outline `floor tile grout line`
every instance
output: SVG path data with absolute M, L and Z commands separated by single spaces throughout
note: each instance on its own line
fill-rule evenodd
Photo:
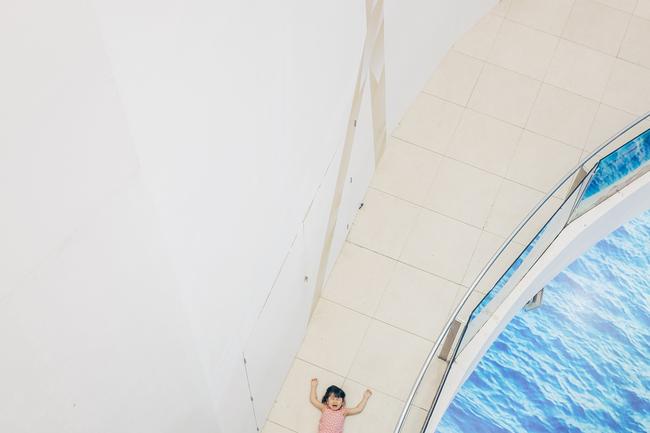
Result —
M 388 192 L 375 186 L 369 186 L 369 189 L 379 192 L 418 208 L 421 210 L 425 210 L 436 214 L 467 226 L 474 229 L 483 230 L 485 229 L 485 225 L 489 220 L 489 213 L 484 224 L 480 227 L 458 218 L 457 217 L 448 215 L 438 210 L 436 210 L 409 200 L 395 194 L 396 193 Z M 511 183 L 530 190 L 545 196 L 548 192 L 543 191 L 508 178 L 497 176 L 503 181 Z M 552 197 L 562 200 L 565 198 L 554 194 Z M 490 231 L 490 233 L 499 236 L 503 236 L 502 234 L 496 233 Z M 495 196 L 495 201 L 500 191 L 499 188 Z M 409 230 L 409 237 L 411 233 Z
M 438 278 L 455 285 L 467 288 L 470 286 L 463 283 L 465 282 L 458 282 L 451 280 L 448 278 L 434 273 L 425 269 L 420 268 L 414 265 L 389 256 L 381 252 L 372 249 L 366 246 L 351 241 L 347 241 L 352 245 L 391 260 L 400 264 L 425 273 L 431 276 Z M 481 231 L 487 233 L 498 238 L 502 242 L 507 238 L 493 233 L 486 230 Z M 512 242 L 523 249 L 526 246 L 520 242 L 513 240 Z M 355 309 L 351 307 L 347 307 L 362 314 L 367 315 L 367 314 Z M 332 302 L 336 302 L 329 298 L 326 298 Z
M 465 108 L 468 109 L 473 96 L 475 92 L 479 82 L 485 71 L 487 65 L 493 65 L 490 59 L 492 55 L 495 46 L 498 38 L 503 28 L 503 24 L 506 19 L 504 15 L 501 20 L 496 31 L 493 39 L 489 45 L 489 47 L 486 52 L 483 62 L 481 70 L 473 87 Z M 455 133 L 451 136 L 454 137 Z M 509 5 L 507 9 L 509 10 Z M 477 109 L 473 111 L 478 111 Z
M 533 30 L 543 33 L 547 35 L 554 36 L 559 38 L 563 38 L 563 31 L 568 20 L 571 14 L 572 9 L 575 2 L 573 0 L 570 10 L 562 24 L 562 28 L 559 33 L 559 34 L 548 31 L 516 19 L 510 16 L 509 14 L 503 18 L 520 25 L 525 26 Z
M 421 341 L 425 342 L 429 344 L 433 344 L 434 340 L 422 336 L 414 332 L 383 320 L 373 315 L 369 315 L 354 309 L 337 301 L 321 296 L 321 298 L 339 307 L 360 315 L 368 319 L 368 324 L 354 357 L 345 375 L 303 357 L 299 354 L 295 355 L 295 359 L 333 374 L 342 378 L 344 382 L 348 380 L 367 387 L 372 388 L 372 386 L 350 376 L 354 364 L 357 359 L 372 323 L 374 321 L 402 332 Z M 402 402 L 406 401 L 399 397 L 383 389 L 377 391 Z M 458 293 L 453 301 L 455 304 Z M 446 314 L 449 315 L 450 311 Z
M 461 160 L 452 156 L 440 153 L 413 142 L 397 137 L 393 137 L 393 138 L 433 153 L 437 156 L 448 159 L 478 170 L 484 173 L 512 182 L 540 193 L 545 194 L 548 192 L 523 183 L 509 177 L 492 172 L 482 167 L 476 166 L 470 162 Z M 383 192 L 410 203 L 433 210 L 433 209 L 427 207 L 399 196 L 394 193 L 387 192 L 376 186 L 371 185 L 370 188 Z M 583 152 L 585 149 L 580 149 L 570 146 L 572 150 Z M 533 134 L 540 135 L 533 132 L 525 130 Z M 540 136 L 544 138 L 548 138 L 541 135 Z
M 360 245 L 353 242 L 346 238 L 343 242 L 349 244 L 354 247 L 362 249 L 366 251 L 380 256 L 390 261 L 390 267 L 389 276 L 380 291 L 377 304 L 374 307 L 372 312 L 370 316 L 367 314 L 352 307 L 346 306 L 348 308 L 359 313 L 367 316 L 373 318 L 375 317 L 378 309 L 381 304 L 383 297 L 389 286 L 391 282 L 396 268 L 399 261 L 391 257 L 384 255 Z M 327 297 L 326 293 L 327 292 L 323 291 L 321 297 L 341 305 L 346 305 Z
M 650 18 L 646 18 L 632 13 L 629 20 L 618 50 L 615 56 L 618 59 L 623 60 L 641 67 L 646 69 L 650 69 L 650 65 L 647 65 L 630 60 L 624 57 L 620 57 L 620 51 L 625 41 L 631 24 L 634 19 L 637 19 L 642 21 L 649 25 L 650 25 Z M 638 6 L 638 1 L 637 4 Z
M 623 33 L 623 36 L 618 47 L 615 57 L 621 59 L 620 55 L 622 47 L 626 40 L 629 29 L 632 21 L 633 15 L 631 14 L 628 19 L 627 24 Z M 636 9 L 636 4 L 635 7 Z
M 371 189 L 399 200 L 411 205 L 436 214 L 475 229 L 481 230 L 498 237 L 506 238 L 509 234 L 504 234 L 496 233 L 485 228 L 485 225 L 481 227 L 475 226 L 452 216 L 449 216 L 438 211 L 426 207 L 398 196 L 393 193 L 387 192 L 372 186 L 368 188 Z M 512 183 L 524 187 L 533 191 L 544 195 L 546 193 L 532 188 L 526 185 L 524 185 L 506 178 L 502 178 L 503 181 Z M 564 199 L 553 194 L 552 198 L 562 200 Z M 356 245 L 356 243 L 346 238 L 347 241 Z M 384 256 L 397 260 L 397 258 L 386 255 Z M 498 196 L 497 192 L 496 196 Z
M 506 177 L 508 176 L 511 170 L 512 164 L 514 158 L 518 151 L 521 146 L 521 144 L 524 135 L 524 131 L 530 131 L 529 126 L 530 119 L 535 108 L 543 87 L 546 82 L 546 80 L 551 63 L 557 52 L 558 47 L 561 39 L 558 37 L 554 47 L 553 52 L 550 57 L 549 63 L 547 65 L 543 76 L 541 80 L 534 99 L 523 126 L 522 131 L 516 144 L 514 153 L 511 156 L 506 165 Z M 584 142 L 583 145 L 584 148 Z
M 571 42 L 581 45 L 585 47 L 603 54 L 605 54 L 619 60 L 626 61 L 646 69 L 650 71 L 650 67 L 628 60 L 619 56 L 622 45 L 624 43 L 631 20 L 636 16 L 639 18 L 644 19 L 643 17 L 640 17 L 634 14 L 634 11 L 628 12 L 597 0 L 590 0 L 592 1 L 606 7 L 619 12 L 629 15 L 628 21 L 622 38 L 618 48 L 616 54 L 612 54 L 608 53 L 596 48 L 592 47 L 580 42 L 565 38 L 564 39 Z M 572 6 L 572 12 L 574 7 L 575 1 Z M 637 3 L 638 6 L 638 0 Z
M 488 230 L 483 227 L 478 227 L 452 217 L 449 218 L 455 221 L 462 223 L 476 229 L 481 230 L 477 242 L 474 247 L 466 268 L 460 281 L 455 281 L 443 276 L 419 267 L 405 261 L 401 257 L 393 257 L 348 239 L 345 241 L 351 244 L 387 258 L 396 262 L 413 268 L 444 280 L 456 285 L 467 287 L 464 283 L 469 267 L 480 242 L 483 232 L 501 239 L 505 239 L 507 237 Z M 422 206 L 381 190 L 371 187 L 378 191 L 404 201 L 415 206 L 422 207 Z M 448 217 L 447 215 L 429 209 L 423 206 L 423 210 L 428 210 L 444 217 Z M 502 187 L 508 179 L 502 179 L 502 183 L 499 186 L 497 194 L 501 191 Z M 497 200 L 494 200 L 491 205 L 489 214 L 491 213 Z M 385 286 L 384 291 L 387 289 L 388 285 Z
M 633 15 L 640 16 L 636 14 L 637 10 L 639 9 L 640 3 L 643 0 L 637 0 L 636 3 L 634 10 L 632 13 Z M 649 20 L 650 20 L 650 17 L 646 18 Z
M 583 145 L 582 153 L 579 161 L 583 161 L 583 156 L 587 147 L 589 144 L 589 139 L 593 130 L 597 115 L 600 109 L 603 104 L 603 100 L 611 79 L 615 65 L 615 63 L 617 56 L 613 56 L 606 54 L 610 57 L 613 57 L 612 65 L 607 79 L 599 100 L 597 109 L 590 123 L 588 134 Z M 575 0 L 571 6 L 569 17 L 573 13 L 575 6 Z M 562 35 L 565 32 L 568 24 L 568 18 L 564 25 L 562 31 Z M 591 49 L 597 52 L 602 53 L 602 51 Z M 564 39 L 568 41 L 568 39 Z
M 419 267 L 404 261 L 400 259 L 389 256 L 384 253 L 374 250 L 371 248 L 353 241 L 348 241 L 353 245 L 379 255 L 390 259 L 396 262 L 401 264 L 423 272 L 435 277 L 439 278 L 453 284 L 458 285 L 463 285 L 462 282 L 457 282 L 452 280 L 448 278 Z
M 413 206 L 417 207 L 420 211 L 425 210 L 436 214 L 445 218 L 451 219 L 456 222 L 472 228 L 481 230 L 482 228 L 474 225 L 465 221 L 459 219 L 455 217 L 444 214 L 437 210 L 433 210 L 423 205 L 409 200 L 399 196 L 393 193 L 385 191 L 377 187 L 371 186 L 369 188 L 387 195 L 394 198 L 398 199 Z M 411 232 L 410 230 L 406 239 L 410 236 Z M 415 219 L 419 218 L 419 213 L 418 215 Z M 400 254 L 402 252 L 400 249 Z
M 530 119 L 535 108 L 543 87 L 546 82 L 546 78 L 548 71 L 550 67 L 550 62 L 537 90 L 537 92 L 527 116 L 522 129 L 529 130 L 528 126 L 529 128 Z M 559 38 L 552 53 L 551 61 L 557 52 L 557 48 L 559 44 Z
M 564 41 L 577 45 L 581 47 L 615 59 L 621 60 L 644 69 L 650 72 L 650 68 L 646 65 L 639 63 L 620 57 L 616 54 L 611 54 L 595 48 L 578 41 L 566 38 L 563 34 L 568 22 L 568 16 L 567 20 L 563 25 L 563 29 L 560 35 L 549 33 L 531 26 L 511 19 L 506 17 L 496 16 L 498 17 L 515 23 L 546 34 L 557 37 L 559 39 L 558 43 Z M 489 60 L 489 56 L 484 59 L 480 58 L 475 55 L 460 50 L 453 46 L 449 49 L 464 55 L 483 62 L 509 71 L 516 74 L 521 75 L 527 78 L 539 81 L 539 79 L 526 74 L 501 65 Z M 593 101 L 601 102 L 589 96 L 579 94 L 569 89 L 562 88 L 548 82 L 544 81 L 544 83 L 564 90 Z M 643 19 L 649 21 L 649 20 L 637 16 L 637 18 Z M 433 94 L 424 90 L 423 90 L 424 93 Z M 573 10 L 573 4 L 571 10 Z M 447 101 L 451 102 L 455 101 Z
M 598 0 L 591 0 L 601 5 L 617 11 L 629 14 L 633 14 L 634 10 L 630 12 L 620 8 L 603 2 L 604 1 Z M 638 1 L 635 2 L 635 8 L 633 9 L 636 9 L 636 5 L 638 4 Z
M 483 228 L 479 237 L 473 250 L 462 277 L 461 281 L 465 281 L 466 278 L 475 255 L 477 251 L 482 237 L 484 232 L 486 232 Z M 499 195 L 502 189 L 503 184 L 505 183 L 505 179 L 501 179 L 495 195 L 495 200 L 493 200 L 489 208 L 488 213 L 487 211 L 488 216 L 491 215 L 497 200 L 496 199 Z M 490 257 L 492 257 L 496 251 L 492 253 L 491 252 Z M 499 242 L 502 243 L 507 238 L 502 238 L 504 239 Z M 485 223 L 487 225 L 487 218 Z M 490 260 L 488 257 L 488 261 Z
M 406 401 L 406 398 L 403 399 L 385 391 L 380 389 L 376 389 L 372 391 L 375 391 L 379 393 L 384 395 L 384 396 L 397 401 L 403 405 Z M 349 381 L 357 385 L 360 385 L 367 388 L 372 389 L 372 386 L 363 383 L 353 378 L 344 378 L 344 384 Z M 423 407 L 413 401 L 412 406 L 423 411 L 429 410 L 427 408 Z M 394 421 L 396 423 L 398 418 L 398 414 L 396 414 Z
M 346 379 L 350 377 L 351 372 L 358 358 L 369 331 L 372 324 L 373 317 L 365 316 L 369 318 L 368 322 L 364 330 L 363 335 L 360 340 L 358 345 L 356 346 L 356 350 L 348 368 L 345 375 Z M 340 305 L 336 301 L 335 304 Z M 341 305 L 341 307 L 348 307 Z M 333 302 L 335 301 L 330 301 Z
M 594 47 L 588 45 L 582 42 L 567 38 L 564 34 L 567 28 L 568 23 L 573 12 L 575 7 L 575 0 L 571 5 L 571 7 L 566 19 L 562 26 L 562 29 L 559 34 L 554 34 L 549 32 L 515 20 L 509 17 L 504 18 L 512 22 L 522 25 L 526 26 L 534 30 L 544 33 L 548 35 L 554 36 L 576 44 L 594 51 L 611 56 L 613 55 Z M 606 6 L 610 8 L 629 15 L 633 15 L 633 14 L 608 5 L 606 5 L 597 0 L 590 0 L 597 2 L 602 5 Z
M 631 22 L 631 16 L 626 27 L 623 38 L 615 56 L 606 82 L 605 88 L 602 95 L 598 108 L 591 122 L 590 127 L 590 135 L 593 130 L 594 126 L 596 122 L 596 118 L 603 104 L 611 108 L 616 108 L 603 103 L 605 96 L 606 92 L 611 82 L 614 73 L 615 65 L 617 59 L 622 61 L 626 61 L 619 58 L 620 49 L 621 49 Z M 586 141 L 585 146 L 585 152 L 587 147 L 588 143 Z M 588 154 L 591 152 L 587 152 Z
M 422 207 L 418 206 L 419 210 L 417 215 L 414 219 L 413 223 L 409 229 L 404 241 L 401 246 L 397 255 L 398 256 L 398 260 L 401 260 L 404 250 L 407 244 L 408 244 L 415 229 L 418 224 L 418 222 L 425 209 L 426 208 Z
M 480 60 L 481 62 L 481 68 L 473 84 L 468 97 L 464 105 L 464 108 L 467 109 L 474 93 L 478 84 L 479 80 L 483 73 L 488 62 L 487 60 Z M 494 44 L 494 40 L 489 50 L 491 51 Z M 455 134 L 456 130 L 455 132 L 454 130 L 454 136 Z
M 488 219 L 494 210 L 497 200 L 502 191 L 505 184 L 506 179 L 502 178 L 500 182 L 495 195 L 495 199 L 492 202 L 488 211 Z M 476 248 L 472 255 L 470 261 L 463 277 L 463 282 L 467 275 L 466 275 L 469 269 L 469 265 L 470 265 L 476 251 Z M 507 236 L 502 238 L 499 243 L 502 244 L 507 238 Z M 494 235 L 496 234 L 486 231 L 488 230 L 482 230 Z M 480 236 L 477 244 L 480 243 Z M 485 224 L 487 226 L 487 218 Z M 493 252 L 490 257 L 495 254 Z M 481 236 L 484 235 L 482 231 Z M 487 262 L 482 265 L 485 266 Z M 488 262 L 490 259 L 488 257 Z
M 413 331 L 403 328 L 392 323 L 386 321 L 378 317 L 374 316 L 358 311 L 353 308 L 343 304 L 337 301 L 321 297 L 321 298 L 326 300 L 326 301 L 336 305 L 349 311 L 365 317 L 367 319 L 369 319 L 369 324 L 373 321 L 375 321 L 384 325 L 389 326 L 419 339 L 425 341 L 429 343 L 434 343 L 435 339 L 431 339 L 423 336 Z M 369 326 L 364 334 L 362 341 L 364 340 L 367 333 Z M 358 351 L 355 355 L 355 360 L 358 353 Z
M 450 155 L 440 153 L 417 143 L 395 136 L 391 136 L 392 138 L 430 152 L 442 158 L 448 159 L 490 175 L 496 177 L 507 180 L 538 192 L 545 194 L 548 192 L 531 185 L 526 184 L 511 177 L 507 173 L 507 169 L 505 175 L 498 174 L 476 165 L 469 161 L 462 160 Z M 517 139 L 517 145 L 523 137 L 523 133 L 526 132 L 536 135 L 549 140 L 554 141 L 582 154 L 586 149 L 580 149 L 557 140 L 523 128 L 523 131 Z M 373 188 L 400 198 L 406 201 L 410 201 L 391 193 L 387 192 L 376 186 L 370 186 Z M 617 108 L 607 106 L 610 108 L 616 109 Z M 434 210 L 425 206 L 424 206 L 425 208 Z
M 290 428 L 284 425 L 270 419 L 266 419 L 268 420 L 266 421 L 263 429 L 264 430 L 267 423 L 275 424 L 276 425 L 280 427 L 293 433 L 298 433 L 297 431 Z
M 612 58 L 622 60 L 650 71 L 650 67 L 646 65 L 634 62 L 618 56 L 598 49 L 576 40 L 570 39 L 564 36 L 564 31 L 571 13 L 570 13 L 566 21 L 563 25 L 563 29 L 560 35 L 551 33 L 537 28 L 519 21 L 513 20 L 512 18 L 496 15 L 495 16 L 503 20 L 507 20 L 512 22 L 546 34 L 574 44 L 587 49 Z M 532 79 L 537 79 L 521 72 L 513 70 L 490 61 L 487 58 L 483 59 L 473 54 L 457 49 L 454 44 L 450 49 L 471 58 L 485 62 L 494 66 L 500 67 L 509 71 L 526 77 Z M 627 14 L 646 21 L 650 21 L 649 19 L 633 14 Z M 587 96 L 579 95 L 589 99 L 594 99 Z M 571 11 L 574 9 L 572 4 Z
M 401 403 L 405 403 L 405 399 L 402 399 L 391 394 L 383 390 L 378 390 L 377 388 L 376 392 L 390 398 L 398 401 Z M 351 381 L 349 382 L 354 382 L 355 384 L 360 385 L 363 387 L 371 388 L 371 386 L 361 382 L 360 381 L 350 377 L 346 377 L 344 382 Z M 394 420 L 397 421 L 397 419 Z M 373 392 L 375 391 L 374 389 Z
M 449 137 L 454 137 L 457 132 L 462 120 L 463 111 L 460 115 L 454 126 L 453 130 Z M 453 102 L 451 103 L 463 109 L 466 109 L 470 99 L 471 99 L 471 93 L 466 103 L 463 105 Z M 445 143 L 442 153 L 446 153 L 451 143 L 451 139 Z M 481 71 L 477 77 L 476 82 L 477 82 L 481 75 L 484 67 L 484 63 L 481 68 Z M 430 95 L 440 100 L 446 102 L 445 100 L 434 95 Z M 426 84 L 423 92 L 427 94 L 426 92 Z M 431 187 L 431 184 L 428 186 Z
M 468 106 L 464 106 L 440 96 L 424 90 L 420 92 L 435 98 L 443 102 L 455 105 L 463 109 L 482 115 L 491 119 L 529 132 L 560 143 L 572 148 L 579 150 L 583 150 L 584 149 L 572 144 L 567 143 L 562 140 L 557 139 L 528 128 L 497 117 L 493 115 Z M 567 89 L 559 87 L 553 84 L 543 82 L 539 80 L 534 80 L 539 82 L 542 85 L 546 85 L 582 98 L 588 99 L 593 102 L 599 103 L 600 101 L 590 98 L 584 96 Z M 439 154 L 441 153 L 421 145 L 416 144 L 396 135 L 397 128 L 388 136 L 402 140 Z M 638 115 L 616 107 L 609 105 L 610 107 L 638 116 Z M 454 128 L 454 133 L 451 135 L 452 139 L 456 131 Z M 502 67 L 498 65 L 492 65 L 500 68 Z M 447 150 L 448 144 L 445 150 Z
M 364 383 L 350 376 L 350 374 L 358 357 L 361 352 L 362 345 L 365 340 L 373 321 L 377 322 L 395 329 L 432 345 L 435 341 L 433 339 L 429 339 L 411 331 L 395 325 L 373 316 L 369 316 L 352 308 L 335 301 L 326 298 L 326 300 L 342 308 L 359 314 L 366 317 L 369 322 L 354 357 L 346 374 L 343 375 L 330 369 L 317 364 L 311 361 L 296 355 L 296 359 L 298 359 L 313 366 L 320 368 L 343 378 L 344 383 L 347 379 L 372 389 L 372 386 Z M 401 398 L 384 390 L 377 390 L 388 396 L 404 402 Z M 450 309 L 447 314 L 446 319 L 450 315 L 451 311 Z M 454 303 L 457 301 L 454 298 Z
M 524 128 L 522 128 L 517 139 L 513 150 L 511 155 L 507 159 L 505 165 L 505 175 L 503 176 L 503 180 L 510 180 L 520 184 L 523 186 L 526 186 L 517 181 L 514 181 L 511 176 L 511 171 L 512 163 L 520 148 L 524 135 L 527 130 Z M 536 187 L 527 186 L 540 192 Z M 536 99 L 531 107 L 531 113 L 536 101 Z M 500 191 L 500 187 L 495 196 L 497 198 Z M 547 194 L 544 191 L 543 194 Z
M 650 67 L 647 66 L 643 64 L 632 61 L 626 58 L 619 57 L 615 57 L 615 61 L 616 60 L 627 63 L 631 65 L 639 68 L 644 70 L 646 73 L 650 71 Z
M 296 355 L 294 358 L 294 364 L 296 360 L 308 365 L 325 371 L 343 379 L 342 384 L 343 386 L 348 380 L 364 387 L 372 389 L 377 392 L 397 401 L 402 404 L 405 403 L 406 399 L 393 394 L 383 389 L 377 389 L 371 385 L 363 382 L 348 375 L 344 376 L 339 373 Z M 272 419 L 271 420 L 270 413 L 265 423 L 265 424 L 269 422 L 284 428 L 292 432 L 297 433 L 297 431 L 292 429 L 277 421 Z M 274 402 L 274 404 L 277 403 L 277 396 Z
M 631 112 L 621 108 L 619 108 L 605 102 L 601 102 L 600 106 L 601 105 L 602 105 L 613 110 L 620 111 L 628 115 L 633 116 L 636 118 L 640 117 L 638 114 Z M 610 73 L 610 79 L 613 72 L 612 70 Z
M 473 84 L 472 88 L 466 101 L 462 108 L 465 110 L 470 110 L 478 113 L 477 111 L 473 110 L 468 107 L 480 79 L 488 63 L 487 59 L 493 48 L 496 41 L 496 35 L 490 46 L 485 60 L 477 59 L 477 60 L 481 61 L 481 68 Z M 448 151 L 450 150 L 450 146 L 453 140 L 457 133 L 464 116 L 464 112 L 462 112 L 460 117 L 450 137 L 451 137 L 444 147 L 442 157 L 450 158 L 452 160 L 462 163 L 471 167 L 477 168 L 472 165 L 454 158 L 448 156 Z M 426 196 L 428 197 L 431 190 L 434 186 L 433 180 L 427 189 Z M 497 31 L 497 36 L 500 31 L 503 23 L 503 20 L 502 20 Z M 440 173 L 440 168 L 434 179 L 436 181 Z M 487 170 L 480 169 L 483 171 L 490 174 L 495 175 Z M 484 222 L 483 225 L 485 225 L 487 218 Z M 509 4 L 507 8 L 509 10 Z M 426 93 L 426 86 L 425 91 Z M 488 214 L 489 217 L 489 211 Z
M 505 19 L 508 15 L 509 16 L 511 8 L 512 8 L 512 1 L 509 1 L 506 7 L 506 10 L 503 16 Z
M 393 138 L 403 142 L 419 148 L 423 150 L 428 151 L 440 157 L 449 159 L 476 169 L 488 174 L 498 177 L 502 178 L 503 176 L 492 172 L 484 168 L 474 165 L 469 162 L 461 160 L 443 153 L 441 153 L 414 142 L 410 141 L 406 139 L 395 136 L 390 136 Z
M 372 386 L 364 383 L 358 380 L 351 377 L 344 376 L 330 369 L 321 366 L 312 362 L 296 356 L 295 359 L 314 367 L 321 369 L 329 373 L 333 374 L 342 378 L 344 383 L 346 378 L 359 384 L 367 387 L 372 388 Z M 378 391 L 388 396 L 396 399 L 402 401 L 400 402 L 405 402 L 405 399 L 403 399 L 382 389 Z
M 295 356 L 295 360 L 308 364 L 311 366 L 316 367 L 329 373 L 333 374 L 342 378 L 345 379 L 344 375 L 331 369 L 331 368 L 321 365 L 317 364 L 310 360 L 304 358 L 298 354 Z M 308 397 L 308 394 L 306 394 L 306 397 Z
M 379 300 L 373 309 L 372 316 L 375 317 L 377 316 L 377 313 L 382 303 L 390 285 L 392 283 L 397 267 L 401 263 L 397 260 L 392 259 L 392 265 L 390 275 L 381 291 L 379 298 Z M 358 248 L 363 248 L 362 246 Z
M 625 59 L 616 57 L 615 59 L 615 63 L 618 62 L 633 66 L 644 70 L 643 72 L 650 76 L 650 68 L 644 68 L 643 66 Z M 640 113 L 634 113 L 630 111 L 626 108 L 619 107 L 611 104 L 606 104 L 608 106 L 627 113 L 632 114 L 637 117 L 642 116 L 646 111 Z M 613 67 L 612 72 L 613 72 Z M 611 74 L 610 77 L 611 79 Z
M 428 186 L 427 187 L 423 197 L 423 201 L 427 200 L 427 197 L 429 197 L 430 193 L 440 176 L 443 161 L 443 157 L 441 157 L 437 162 L 435 172 L 433 176 L 432 176 Z M 460 119 L 459 122 L 457 123 L 460 123 Z M 410 232 L 409 235 L 410 237 Z
M 419 334 L 413 331 L 394 324 L 380 318 L 376 316 L 376 313 L 369 314 L 358 310 L 350 306 L 344 304 L 336 300 L 322 296 L 321 298 L 327 301 L 340 307 L 363 316 L 371 321 L 376 321 L 385 325 L 390 326 L 394 328 L 421 339 L 431 343 L 435 342 L 435 336 L 430 339 Z M 354 363 L 358 354 L 358 351 L 355 355 L 353 362 Z M 367 333 L 368 327 L 362 339 L 363 341 Z M 460 287 L 466 287 L 456 283 L 454 284 Z M 455 306 L 452 303 L 451 307 Z
M 523 27 L 534 32 L 542 33 L 555 39 L 555 43 L 554 52 L 562 37 L 557 35 L 554 35 L 544 31 L 536 29 L 526 24 L 521 23 L 508 18 L 509 17 L 504 17 L 504 22 L 507 21 L 510 23 Z M 494 65 L 535 80 L 544 82 L 544 78 L 539 78 L 531 75 L 527 73 L 515 70 L 497 63 L 490 58 L 492 57 L 491 53 L 486 60 L 487 63 Z M 547 66 L 544 75 L 545 76 L 552 59 L 553 59 L 553 55 L 551 55 Z M 500 34 L 503 27 L 503 22 L 502 25 L 498 32 L 497 37 Z M 491 50 L 494 50 L 494 46 L 496 45 L 496 37 L 494 42 Z
M 427 196 L 432 188 L 440 173 L 440 166 L 441 162 L 439 162 L 437 167 L 436 172 L 432 178 L 425 192 L 425 196 Z M 460 115 L 454 126 L 453 130 L 450 135 L 451 138 L 455 136 L 462 121 L 463 115 L 463 111 L 461 111 Z M 445 155 L 451 143 L 451 140 L 447 140 L 442 150 Z M 464 106 L 456 103 L 453 104 L 461 107 L 465 109 L 471 98 L 471 92 Z M 481 70 L 478 75 L 472 89 L 472 92 L 482 72 L 484 67 L 484 63 L 482 63 Z M 440 100 L 444 101 L 444 99 L 436 96 L 432 95 Z M 426 93 L 426 84 L 423 92 Z M 412 233 L 408 233 L 407 240 L 410 235 Z M 433 152 L 434 154 L 439 155 L 441 154 Z M 444 55 L 448 55 L 450 50 Z

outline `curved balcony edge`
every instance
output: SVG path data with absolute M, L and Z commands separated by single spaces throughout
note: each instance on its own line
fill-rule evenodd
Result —
M 643 212 L 650 202 L 650 172 L 647 172 L 574 221 L 564 229 L 499 306 L 474 337 L 456 358 L 449 371 L 425 432 L 433 433 L 449 405 L 459 390 L 493 342 L 517 313 L 521 310 L 528 301 L 562 270 L 596 243 L 622 224 Z

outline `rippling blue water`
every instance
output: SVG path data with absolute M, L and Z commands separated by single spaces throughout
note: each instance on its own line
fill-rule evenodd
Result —
M 594 174 L 588 184 L 580 201 L 587 199 L 605 190 L 627 177 L 639 172 L 643 168 L 650 164 L 650 131 L 649 129 L 603 158 L 599 163 Z M 542 230 L 533 240 L 479 304 L 470 317 L 470 321 L 474 320 L 480 313 L 503 288 L 531 251 L 544 230 Z
M 473 373 L 460 390 L 438 426 L 438 433 L 575 432 L 650 432 L 650 210 L 639 217 L 627 223 L 598 243 L 550 282 L 545 289 L 543 305 L 537 309 L 518 313 L 488 351 Z
M 474 310 L 470 316 L 469 321 L 475 320 L 479 315 L 505 286 L 513 275 L 516 272 L 533 249 L 543 233 L 542 229 L 523 251 L 494 286 L 481 301 Z
M 650 129 L 602 159 L 584 193 L 583 199 L 588 198 L 606 189 L 610 186 L 615 184 L 622 179 L 637 171 L 637 170 L 650 162 Z

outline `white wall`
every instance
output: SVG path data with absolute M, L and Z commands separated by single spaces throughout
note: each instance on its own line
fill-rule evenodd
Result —
M 385 53 L 386 75 L 386 110 L 388 133 L 392 132 L 405 112 L 425 85 L 433 71 L 456 40 L 496 4 L 498 0 L 385 0 Z
M 332 241 L 325 275 L 328 276 L 334 266 L 361 205 L 373 175 L 375 166 L 375 148 L 373 140 L 373 131 L 370 86 L 368 80 L 363 88 L 356 127 L 349 161 L 348 174 L 345 178 L 338 211 L 336 218 L 336 224 L 332 236 Z
M 366 30 L 362 1 L 303 2 L 125 1 L 46 1 L 3 3 L 0 45 L 3 55 L 1 116 L 2 271 L 0 277 L 0 343 L 7 355 L 0 362 L 0 431 L 246 432 L 255 430 L 242 356 L 273 303 L 282 294 L 303 301 L 293 306 L 293 314 L 274 317 L 282 332 L 288 332 L 297 346 L 304 332 L 329 212 L 332 188 L 325 186 L 328 171 L 336 175 Z M 299 297 L 276 276 L 286 273 L 284 258 L 298 253 Z M 265 360 L 276 374 L 289 365 L 276 365 Z M 292 250 L 293 240 L 301 234 L 300 251 Z
M 225 431 L 250 431 L 250 408 L 242 362 L 244 350 L 259 318 L 278 323 L 278 332 L 294 331 L 293 341 L 300 341 L 306 323 L 297 317 L 276 313 L 271 317 L 262 314 L 266 299 L 275 299 L 272 290 L 287 290 L 273 285 L 311 204 L 333 157 L 342 145 L 360 58 L 364 32 L 363 2 L 342 0 L 307 4 L 299 1 L 267 2 L 230 2 L 194 1 L 157 5 L 153 17 L 151 1 L 96 1 L 103 32 L 132 131 L 145 178 L 159 208 L 163 234 L 185 299 L 188 304 L 204 369 L 220 411 L 231 415 L 223 419 Z M 321 254 L 322 239 L 305 238 L 303 257 Z M 308 302 L 294 311 L 308 311 Z
M 180 308 L 175 277 L 161 242 L 154 205 L 142 185 L 137 156 L 92 10 L 84 1 L 3 2 L 0 18 L 0 95 L 0 272 L 0 432 L 214 432 L 217 420 L 192 342 L 186 311 Z
M 4 1 L 0 15 L 0 144 L 0 347 L 0 432 L 249 432 L 261 425 L 305 328 L 325 232 L 365 36 L 364 0 L 333 0 L 329 2 L 176 0 Z M 364 181 L 354 186 L 357 196 L 369 179 L 368 165 L 357 160 L 348 175 Z M 403 15 L 391 28 L 398 46 L 414 25 Z M 274 345 L 257 345 L 274 324 L 272 337 L 284 343 L 285 357 L 273 358 Z M 404 109 L 410 87 L 395 93 L 393 114 Z M 426 68 L 434 63 L 398 61 L 399 68 Z M 249 397 L 249 387 L 254 391 L 257 421 Z M 249 383 L 242 357 L 250 357 Z
M 4 350 L 0 362 L 0 431 L 13 433 L 54 432 L 214 432 L 217 421 L 189 334 L 187 318 L 178 307 L 178 294 L 168 261 L 161 249 L 151 203 L 144 193 L 139 180 L 135 180 L 123 191 L 106 199 L 91 218 L 77 227 L 60 250 L 22 281 L 0 306 L 0 341 Z

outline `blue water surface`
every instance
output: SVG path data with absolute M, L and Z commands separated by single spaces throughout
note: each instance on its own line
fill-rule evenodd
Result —
M 639 170 L 650 164 L 650 129 L 641 134 L 603 158 L 598 164 L 579 202 L 585 200 L 606 190 L 611 186 L 616 184 L 622 180 L 639 172 Z M 475 309 L 471 315 L 469 321 L 475 320 L 481 312 L 502 289 L 532 250 L 543 232 L 543 228 L 484 298 Z
M 589 198 L 617 183 L 621 180 L 633 174 L 650 162 L 650 130 L 648 130 L 603 158 L 599 163 L 593 176 L 585 190 L 582 200 Z
M 494 343 L 454 399 L 437 428 L 438 433 L 503 433 L 507 432 L 536 433 L 650 432 L 650 210 L 610 234 L 570 265 L 545 287 L 543 305 L 535 310 L 519 312 Z
M 475 320 L 478 316 L 505 286 L 513 275 L 520 267 L 524 261 L 530 254 L 537 244 L 543 233 L 545 228 L 543 228 L 522 252 L 518 257 L 494 286 L 483 298 L 471 314 L 469 318 L 469 322 Z

